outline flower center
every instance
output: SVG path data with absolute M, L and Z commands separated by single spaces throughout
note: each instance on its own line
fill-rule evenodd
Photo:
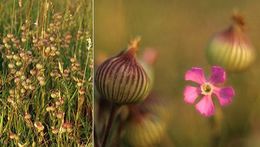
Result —
M 204 95 L 210 95 L 213 91 L 213 86 L 209 83 L 205 83 L 201 85 L 201 91 L 203 92 L 200 92 Z

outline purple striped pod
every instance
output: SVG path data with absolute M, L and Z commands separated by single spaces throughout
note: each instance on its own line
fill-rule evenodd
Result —
M 122 132 L 122 136 L 124 141 L 131 146 L 136 147 L 147 147 L 154 146 L 159 143 L 161 143 L 163 137 L 164 137 L 166 130 L 166 123 L 160 119 L 156 118 L 158 117 L 154 115 L 149 114 L 151 115 L 142 115 L 142 116 L 138 118 L 134 118 L 127 120 L 124 126 L 124 132 Z
M 122 52 L 116 56 L 108 59 L 99 66 L 96 72 L 95 77 L 95 84 L 97 89 L 100 94 L 108 100 L 115 103 L 120 104 L 125 104 L 136 103 L 144 100 L 148 94 L 150 90 L 150 80 L 147 74 L 142 66 L 138 62 L 135 57 L 135 53 L 137 48 L 137 41 L 126 50 Z
M 255 58 L 255 50 L 250 41 L 248 37 L 245 33 L 244 24 L 243 18 L 239 15 L 234 15 L 233 17 L 234 23 L 227 29 L 219 33 L 218 33 L 214 36 L 213 37 L 209 43 L 208 47 L 206 48 L 206 52 L 208 60 L 212 65 L 218 65 L 223 67 L 227 70 L 233 72 L 242 71 L 248 68 L 254 62 Z

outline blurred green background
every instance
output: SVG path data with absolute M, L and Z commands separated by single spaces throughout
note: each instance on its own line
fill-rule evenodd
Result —
M 215 129 L 211 125 L 212 118 L 206 118 L 202 116 L 195 110 L 194 105 L 188 105 L 183 102 L 183 89 L 188 83 L 184 81 L 184 72 L 194 66 L 203 67 L 205 71 L 210 71 L 210 66 L 206 60 L 204 50 L 211 36 L 215 33 L 227 28 L 231 24 L 230 17 L 233 11 L 237 9 L 245 18 L 248 34 L 259 55 L 260 42 L 260 0 L 199 0 L 195 1 L 189 0 L 131 0 L 127 1 L 119 0 L 95 0 L 94 8 L 95 28 L 95 58 L 97 59 L 100 54 L 107 54 L 111 57 L 127 47 L 128 41 L 139 34 L 142 38 L 139 54 L 147 47 L 155 48 L 159 53 L 159 57 L 155 67 L 155 83 L 154 90 L 158 92 L 162 97 L 170 101 L 171 107 L 168 108 L 172 118 L 168 131 L 170 143 L 163 145 L 167 146 L 186 147 L 207 147 L 212 146 L 235 147 L 260 147 L 260 141 L 260 75 L 259 56 L 253 66 L 245 72 L 237 73 L 228 73 L 228 80 L 227 85 L 234 86 L 236 93 L 232 104 L 223 108 L 223 120 L 218 124 L 221 126 L 217 145 L 211 142 L 211 137 Z

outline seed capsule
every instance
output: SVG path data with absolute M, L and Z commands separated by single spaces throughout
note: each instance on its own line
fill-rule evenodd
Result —
M 134 40 L 127 50 L 122 52 L 118 55 L 114 57 L 108 59 L 98 67 L 100 68 L 97 69 L 95 81 L 97 89 L 101 95 L 110 101 L 119 104 L 126 104 L 139 102 L 145 99 L 150 89 L 150 80 L 142 66 L 138 62 L 135 57 L 135 54 L 139 40 Z
M 167 124 L 170 120 L 172 117 L 170 113 L 169 112 L 169 102 L 163 97 L 161 95 L 159 96 L 156 92 L 152 91 L 148 96 L 146 100 L 139 106 L 142 110 L 140 111 L 148 112 L 154 115 L 158 116 L 159 119 Z
M 140 119 L 134 119 L 130 120 L 126 123 L 125 130 L 125 134 L 123 134 L 123 137 L 126 142 L 132 146 L 137 147 L 145 147 L 152 146 L 161 142 L 161 140 L 165 132 L 165 124 L 154 116 L 149 115 L 144 117 Z
M 255 59 L 255 51 L 248 37 L 245 33 L 244 25 L 245 25 L 244 21 L 242 17 L 236 14 L 232 17 L 234 21 L 234 22 L 228 29 L 215 35 L 210 42 L 206 50 L 207 57 L 209 62 L 213 65 L 218 65 L 223 67 L 227 70 L 232 71 L 241 71 L 246 69 L 252 64 Z

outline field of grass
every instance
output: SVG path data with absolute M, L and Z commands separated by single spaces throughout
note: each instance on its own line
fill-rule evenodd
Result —
M 0 52 L 1 56 L 0 75 L 0 146 L 18 146 L 22 147 L 31 146 L 92 146 L 92 94 L 93 80 L 92 75 L 93 67 L 92 20 L 92 0 L 0 0 Z
M 95 59 L 103 58 L 105 55 L 109 57 L 114 55 L 126 48 L 129 40 L 139 34 L 142 38 L 140 45 L 139 57 L 146 47 L 153 47 L 159 52 L 159 57 L 155 67 L 155 77 L 154 90 L 160 97 L 168 102 L 167 111 L 170 115 L 171 119 L 166 132 L 166 136 L 159 146 L 194 147 L 209 147 L 213 146 L 224 147 L 256 147 L 260 146 L 260 108 L 260 94 L 259 90 L 260 86 L 260 66 L 259 54 L 260 42 L 258 41 L 260 37 L 260 23 L 259 16 L 260 2 L 256 0 L 246 0 L 230 1 L 220 0 L 216 1 L 202 0 L 195 1 L 185 0 L 167 0 L 163 1 L 151 0 L 133 0 L 129 1 L 117 0 L 107 1 L 97 0 L 95 3 Z M 236 95 L 233 102 L 229 106 L 221 108 L 222 114 L 219 121 L 215 121 L 220 116 L 208 118 L 203 117 L 195 110 L 194 106 L 185 104 L 183 100 L 183 92 L 184 88 L 187 84 L 184 79 L 185 72 L 192 67 L 197 66 L 204 68 L 206 72 L 210 71 L 210 66 L 205 57 L 205 48 L 210 38 L 213 34 L 226 28 L 231 24 L 230 17 L 234 9 L 239 10 L 245 18 L 248 34 L 256 50 L 257 54 L 256 62 L 246 71 L 238 73 L 227 73 L 227 85 L 232 85 L 236 91 Z

